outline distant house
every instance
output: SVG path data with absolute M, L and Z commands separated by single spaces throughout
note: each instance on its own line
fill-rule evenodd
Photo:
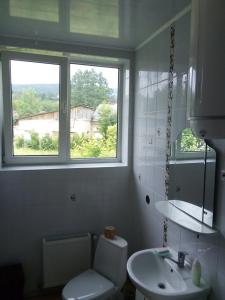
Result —
M 14 127 L 14 136 L 23 136 L 26 138 L 30 138 L 30 132 L 33 131 L 38 132 L 40 136 L 44 136 L 46 133 L 51 135 L 59 131 L 59 111 L 55 111 L 51 112 L 42 113 L 18 119 Z M 98 115 L 95 110 L 88 107 L 80 106 L 71 108 L 70 116 L 70 132 L 80 134 L 78 135 L 84 134 L 88 134 L 95 137 L 99 136 L 97 128 L 98 120 Z

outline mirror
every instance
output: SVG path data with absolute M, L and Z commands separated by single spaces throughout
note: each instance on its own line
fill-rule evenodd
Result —
M 211 227 L 213 226 L 214 191 L 215 181 L 216 153 L 205 141 L 194 136 L 190 128 L 186 128 L 181 130 L 176 139 L 171 144 L 171 154 L 169 164 L 169 172 L 170 176 L 168 198 L 169 202 L 180 210 L 184 211 L 185 213 Z

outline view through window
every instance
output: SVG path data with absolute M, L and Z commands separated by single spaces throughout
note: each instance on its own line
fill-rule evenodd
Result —
M 34 156 L 47 155 L 57 155 L 59 151 L 58 141 L 59 135 L 59 76 L 60 66 L 51 64 L 21 61 L 11 60 L 11 79 L 13 123 L 13 151 L 14 155 L 19 155 L 23 156 L 30 155 Z
M 185 128 L 180 135 L 177 141 L 176 146 L 176 151 L 182 153 L 193 153 L 204 152 L 205 150 L 205 145 L 204 140 L 200 139 L 193 134 L 191 128 Z
M 207 152 L 207 156 L 209 157 L 213 157 L 213 153 L 212 149 L 208 145 L 206 149 L 206 144 L 204 140 L 195 136 L 192 131 L 191 128 L 184 128 L 178 136 L 176 141 L 171 149 L 171 155 L 176 159 L 188 160 L 191 159 L 198 159 L 202 157 L 204 157 L 206 150 Z
M 106 68 L 102 67 L 71 64 L 70 67 L 71 94 L 70 127 L 70 138 L 71 158 L 77 158 L 94 157 L 115 158 L 117 155 L 117 129 L 118 125 L 117 118 L 118 71 L 118 68 Z
M 96 158 L 114 158 L 118 157 L 117 149 L 118 145 L 118 92 L 119 72 L 118 68 L 105 67 L 75 64 L 75 63 L 70 64 L 70 110 L 70 114 L 66 116 L 62 113 L 60 109 L 62 102 L 60 96 L 61 85 L 60 80 L 60 64 L 44 63 L 15 60 L 10 60 L 11 87 L 12 112 L 13 150 L 13 156 L 60 156 L 60 123 L 63 118 L 68 118 L 70 124 L 69 133 L 70 137 L 68 144 L 71 159 Z

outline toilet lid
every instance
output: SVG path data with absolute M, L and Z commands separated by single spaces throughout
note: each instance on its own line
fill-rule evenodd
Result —
M 97 299 L 97 297 L 103 296 L 107 297 L 111 295 L 114 291 L 114 284 L 110 281 L 95 271 L 91 269 L 88 270 L 75 277 L 67 283 L 62 292 L 62 295 L 65 300 L 82 300 Z

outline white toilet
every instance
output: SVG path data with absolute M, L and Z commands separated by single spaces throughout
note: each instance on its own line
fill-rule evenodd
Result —
M 88 300 L 92 299 L 101 300 L 105 300 L 109 298 L 118 292 L 126 281 L 126 274 L 127 252 L 127 241 L 117 235 L 113 240 L 108 239 L 101 235 L 99 239 L 95 255 L 94 264 L 93 268 L 86 271 L 75 277 L 68 282 L 63 289 L 62 296 L 64 300 Z

